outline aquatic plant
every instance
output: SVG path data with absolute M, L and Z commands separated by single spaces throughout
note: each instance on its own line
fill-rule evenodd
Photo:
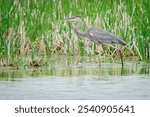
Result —
M 79 54 L 83 56 L 86 55 L 92 55 L 101 54 L 110 58 L 114 57 L 118 57 L 116 49 L 109 47 L 103 46 L 98 46 L 88 40 L 80 39 L 74 34 L 70 23 L 63 22 L 63 18 L 74 15 L 78 15 L 82 16 L 84 23 L 83 31 L 89 26 L 95 26 L 99 28 L 102 28 L 111 32 L 118 36 L 122 37 L 128 44 L 124 49 L 124 56 L 128 57 L 133 56 L 138 56 L 141 60 L 150 58 L 150 45 L 149 32 L 150 28 L 149 23 L 150 19 L 150 11 L 149 7 L 148 0 L 139 0 L 137 1 L 133 0 L 127 1 L 129 0 L 104 0 L 106 1 L 99 0 L 91 1 L 87 0 L 83 2 L 82 0 L 72 0 L 72 3 L 68 0 L 51 0 L 47 1 L 43 0 L 37 1 L 36 0 L 32 1 L 28 0 L 24 1 L 13 0 L 4 1 L 6 0 L 0 0 L 0 62 L 7 65 L 15 65 L 16 58 L 30 57 L 29 62 L 25 61 L 30 65 L 34 60 L 38 64 L 44 64 L 47 62 L 41 62 L 41 60 L 46 61 L 48 57 L 57 54 L 75 55 Z

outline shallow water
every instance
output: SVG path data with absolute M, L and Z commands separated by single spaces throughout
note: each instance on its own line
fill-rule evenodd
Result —
M 21 69 L 18 70 L 14 68 L 1 69 L 0 74 L 0 99 L 79 99 L 83 100 L 88 99 L 150 99 L 150 68 L 149 64 L 140 63 L 128 61 L 125 62 L 125 66 L 122 71 L 120 63 L 102 63 L 100 67 L 96 61 L 86 60 L 83 62 L 77 59 L 71 61 L 66 58 L 63 59 L 59 59 L 52 62 L 52 64 L 46 67 L 39 68 L 35 68 Z

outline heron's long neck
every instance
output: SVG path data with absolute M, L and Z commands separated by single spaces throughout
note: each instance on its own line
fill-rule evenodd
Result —
M 80 30 L 80 29 L 82 25 L 82 20 L 80 18 L 77 23 L 78 24 L 73 27 L 74 31 L 76 31 Z
M 73 27 L 74 32 L 78 35 L 83 36 L 84 36 L 85 38 L 86 34 L 85 32 L 81 32 L 80 30 L 82 25 L 82 20 L 80 18 L 77 23 L 78 24 Z

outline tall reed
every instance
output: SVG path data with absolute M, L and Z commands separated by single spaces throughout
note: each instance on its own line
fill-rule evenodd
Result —
M 34 0 L 21 1 L 15 0 L 14 1 L 10 0 L 6 1 L 4 0 L 0 0 L 0 60 L 7 61 L 6 63 L 10 64 L 13 63 L 14 59 L 20 56 L 24 57 L 29 55 L 33 59 L 37 57 L 43 57 L 43 51 L 45 56 L 56 54 L 64 54 L 73 55 L 77 54 L 84 55 L 92 55 L 99 53 L 99 49 L 105 51 L 104 56 L 111 55 L 115 53 L 115 49 L 108 47 L 102 47 L 92 43 L 87 40 L 80 40 L 74 33 L 71 28 L 72 24 L 61 21 L 66 17 L 77 15 L 81 16 L 83 19 L 84 25 L 82 29 L 85 30 L 90 26 L 95 26 L 109 31 L 120 37 L 127 42 L 128 45 L 125 47 L 124 56 L 138 56 L 141 60 L 146 59 L 150 56 L 149 53 L 150 49 L 149 45 L 150 41 L 149 36 L 150 24 L 149 26 L 150 18 L 150 11 L 149 7 L 148 0 L 129 0 L 104 0 L 106 1 L 98 0 L 91 1 L 75 0 L 70 1 L 68 0 L 48 0 L 50 1 L 42 0 L 38 1 Z M 41 39 L 43 41 L 41 44 Z

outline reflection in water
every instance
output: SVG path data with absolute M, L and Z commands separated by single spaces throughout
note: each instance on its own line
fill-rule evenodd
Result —
M 0 99 L 150 99 L 150 71 L 150 67 L 148 64 L 129 62 L 125 61 L 124 68 L 123 70 L 120 63 L 103 63 L 99 67 L 98 59 L 78 58 L 68 58 L 63 57 L 61 58 L 55 58 L 49 61 L 49 66 L 42 67 L 36 68 L 31 68 L 21 69 L 9 68 L 1 69 L 0 74 Z
M 118 76 L 125 75 L 125 76 L 133 74 L 147 74 L 149 77 L 150 73 L 150 67 L 149 65 L 133 63 L 131 62 L 127 62 L 126 61 L 125 66 L 122 70 L 121 65 L 122 64 L 116 63 L 102 63 L 102 66 L 99 66 L 98 62 L 95 62 L 86 60 L 82 62 L 81 63 L 78 59 L 76 60 L 73 59 L 72 61 L 67 59 L 59 59 L 61 60 L 56 60 L 51 62 L 53 63 L 48 66 L 36 68 L 19 69 L 11 68 L 6 68 L 1 70 L 0 73 L 0 79 L 3 80 L 1 79 L 9 80 L 9 77 L 12 81 L 15 78 L 21 78 L 29 76 L 35 77 L 43 75 L 54 76 L 81 76 L 85 75 L 90 76 L 92 75 L 100 77 L 101 76 Z

